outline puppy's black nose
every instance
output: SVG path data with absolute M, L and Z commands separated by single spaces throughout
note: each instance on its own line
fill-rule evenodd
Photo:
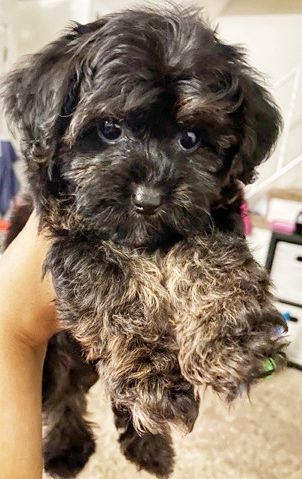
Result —
M 162 195 L 158 189 L 142 185 L 138 185 L 135 190 L 133 197 L 133 201 L 135 208 L 137 212 L 146 215 L 150 215 L 154 213 L 157 208 L 161 205 L 162 201 Z

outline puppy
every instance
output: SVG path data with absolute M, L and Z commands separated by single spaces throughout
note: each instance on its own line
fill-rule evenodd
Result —
M 34 203 L 40 217 L 40 227 L 49 231 L 52 241 L 45 265 L 52 275 L 57 296 L 57 306 L 64 331 L 50 341 L 44 371 L 43 398 L 49 427 L 44 444 L 45 469 L 55 476 L 72 477 L 82 468 L 94 450 L 94 440 L 90 425 L 85 420 L 85 393 L 100 374 L 111 400 L 122 451 L 129 460 L 159 477 L 167 477 L 173 469 L 174 454 L 169 430 L 171 425 L 191 432 L 198 413 L 198 385 L 210 386 L 229 402 L 266 374 L 265 365 L 267 359 L 275 370 L 284 364 L 283 352 L 285 324 L 273 305 L 267 273 L 255 262 L 244 239 L 240 212 L 242 185 L 254 180 L 256 167 L 268 157 L 277 139 L 281 124 L 279 112 L 258 74 L 247 65 L 243 52 L 239 48 L 223 44 L 195 11 L 168 10 L 131 10 L 110 15 L 87 25 L 76 24 L 62 37 L 24 60 L 6 79 L 4 89 L 6 111 L 10 122 L 18 127 L 22 138 L 21 146 Z

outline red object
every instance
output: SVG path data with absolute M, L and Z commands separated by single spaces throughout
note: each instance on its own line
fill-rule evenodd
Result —
M 11 224 L 10 221 L 2 219 L 0 219 L 0 231 L 7 231 L 9 228 Z

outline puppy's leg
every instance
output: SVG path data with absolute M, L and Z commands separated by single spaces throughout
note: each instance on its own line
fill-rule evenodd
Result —
M 175 330 L 180 349 L 179 358 L 182 374 L 195 385 L 209 385 L 228 400 L 232 400 L 239 393 L 245 389 L 249 390 L 250 385 L 284 364 L 284 355 L 281 350 L 286 343 L 283 334 L 286 330 L 286 325 L 278 311 L 273 307 L 269 278 L 265 270 L 259 266 L 253 258 L 244 240 L 236 236 L 217 233 L 195 241 L 179 243 L 165 259 L 167 287 L 175 302 Z
M 133 426 L 130 413 L 125 410 L 119 410 L 113 406 L 113 410 L 116 427 L 120 434 L 119 439 L 121 450 L 127 459 L 135 464 L 139 470 L 143 469 L 150 473 L 155 475 L 160 478 L 166 478 L 172 473 L 174 462 L 174 452 L 171 438 L 168 432 L 165 434 L 154 434 L 146 433 L 139 435 Z
M 133 425 L 138 432 L 143 434 L 147 431 L 153 434 L 165 434 L 168 426 L 173 425 L 186 432 L 191 431 L 198 415 L 199 400 L 192 385 L 182 377 L 178 363 L 177 350 L 168 335 L 164 332 L 162 337 L 158 337 L 155 343 L 148 343 L 143 339 L 138 337 L 130 338 L 112 336 L 112 343 L 108 344 L 108 354 L 106 358 L 100 361 L 99 366 L 100 376 L 104 379 L 107 389 L 113 400 L 113 404 L 120 408 L 130 410 Z
M 50 340 L 43 373 L 43 409 L 47 426 L 47 431 L 43 445 L 43 450 L 45 470 L 56 477 L 69 478 L 74 477 L 84 466 L 95 449 L 95 442 L 91 426 L 84 418 L 86 410 L 85 394 L 98 378 L 97 374 L 93 366 L 84 362 L 76 345 L 72 343 L 66 332 L 60 332 Z

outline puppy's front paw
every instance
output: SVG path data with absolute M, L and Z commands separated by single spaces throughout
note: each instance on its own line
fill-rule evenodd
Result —
M 240 392 L 249 391 L 250 386 L 258 380 L 282 368 L 286 363 L 285 354 L 281 351 L 287 342 L 283 334 L 287 328 L 280 314 L 272 308 L 266 311 L 260 311 L 248 314 L 241 323 L 245 325 L 243 329 L 235 328 L 229 330 L 229 334 L 219 335 L 204 342 L 204 332 L 200 331 L 201 336 L 197 333 L 188 337 L 180 352 L 180 364 L 182 373 L 187 380 L 197 385 L 209 385 L 228 401 L 233 400 Z
M 255 261 L 245 241 L 239 237 L 215 232 L 211 235 L 188 242 L 180 242 L 167 256 L 164 263 L 167 288 L 175 304 L 173 324 L 179 348 L 179 361 L 182 375 L 190 382 L 196 385 L 209 385 L 228 400 L 233 399 L 241 390 L 246 389 L 259 378 L 268 374 L 267 369 L 279 369 L 284 362 L 284 355 L 282 349 L 286 343 L 284 335 L 286 328 L 285 322 L 273 305 L 270 280 L 266 270 Z

